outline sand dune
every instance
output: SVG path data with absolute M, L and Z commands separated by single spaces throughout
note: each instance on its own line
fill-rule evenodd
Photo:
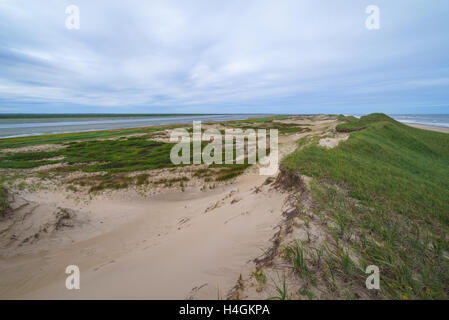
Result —
M 155 195 L 148 198 L 132 193 L 116 193 L 113 198 L 100 196 L 88 201 L 67 199 L 62 191 L 40 191 L 23 195 L 22 201 L 28 202 L 28 207 L 34 205 L 41 214 L 31 214 L 33 221 L 25 217 L 15 223 L 14 233 L 22 234 L 21 225 L 40 230 L 42 225 L 49 225 L 49 233 L 34 243 L 15 242 L 6 246 L 4 240 L 0 254 L 0 299 L 183 299 L 188 298 L 215 299 L 226 296 L 235 284 L 240 275 L 251 272 L 254 268 L 252 260 L 263 255 L 283 218 L 281 213 L 290 209 L 287 200 L 288 194 L 275 189 L 271 183 L 266 183 L 267 178 L 258 174 L 257 168 L 252 167 L 234 183 L 208 191 L 192 188 Z M 315 122 L 312 132 L 287 136 L 280 138 L 280 156 L 295 150 L 297 140 L 305 135 L 329 132 L 337 121 L 327 121 Z M 65 286 L 65 267 L 73 264 L 79 266 L 81 273 L 81 290 L 67 290 Z M 54 226 L 59 221 L 49 214 L 59 208 L 67 208 L 72 214 L 65 217 L 67 226 L 59 229 Z

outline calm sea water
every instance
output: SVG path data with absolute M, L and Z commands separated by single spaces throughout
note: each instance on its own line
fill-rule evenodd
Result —
M 0 138 L 29 136 L 49 134 L 66 133 L 101 130 L 132 128 L 173 124 L 190 123 L 193 121 L 214 122 L 224 121 L 241 120 L 252 118 L 268 116 L 259 114 L 238 114 L 234 115 L 216 115 L 194 116 L 152 117 L 145 116 L 141 118 L 135 117 L 113 118 L 104 117 L 80 118 L 73 117 L 69 118 L 46 118 L 14 119 L 0 119 Z
M 432 114 L 426 115 L 422 114 L 420 115 L 412 114 L 407 115 L 389 115 L 393 118 L 398 121 L 406 123 L 427 125 L 440 127 L 444 127 L 449 128 L 449 114 Z

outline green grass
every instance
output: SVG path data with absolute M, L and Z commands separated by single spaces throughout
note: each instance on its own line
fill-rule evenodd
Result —
M 149 174 L 141 174 L 136 177 L 136 184 L 139 185 L 143 185 L 148 183 Z
M 382 114 L 373 114 L 357 120 L 352 119 L 338 127 L 346 131 L 352 131 L 348 140 L 339 144 L 337 148 L 329 149 L 318 146 L 316 142 L 305 146 L 284 159 L 283 164 L 287 170 L 298 171 L 313 178 L 317 183 L 311 188 L 317 212 L 323 212 L 336 224 L 328 229 L 334 234 L 336 255 L 332 265 L 335 271 L 340 271 L 348 281 L 359 281 L 360 274 L 349 260 L 343 246 L 349 246 L 360 254 L 363 265 L 376 264 L 381 270 L 381 289 L 384 296 L 392 298 L 449 298 L 449 164 L 449 134 L 416 129 L 402 124 Z
M 385 207 L 393 209 L 399 213 L 411 216 L 421 216 L 425 211 L 428 216 L 437 218 L 449 225 L 449 208 L 448 204 L 449 194 L 449 165 L 449 135 L 447 134 L 416 129 L 396 122 L 391 119 L 387 121 L 374 121 L 370 124 L 362 118 L 363 125 L 370 125 L 367 129 L 352 133 L 349 139 L 336 148 L 328 150 L 315 144 L 307 147 L 287 157 L 284 162 L 285 166 L 291 170 L 298 170 L 309 176 L 335 181 L 348 187 L 351 191 L 353 196 L 369 203 L 382 203 Z
M 148 140 L 147 136 L 114 140 L 97 140 L 77 142 L 68 142 L 67 147 L 56 151 L 44 152 L 32 152 L 10 153 L 0 157 L 0 167 L 5 168 L 32 168 L 41 166 L 46 164 L 63 163 L 70 165 L 79 164 L 85 164 L 83 168 L 84 172 L 126 172 L 160 168 L 173 166 L 170 160 L 170 150 L 174 144 Z M 65 159 L 57 160 L 45 160 L 61 156 Z
M 0 183 L 0 215 L 4 214 L 8 208 L 9 206 L 7 189 L 2 185 Z
M 267 299 L 268 300 L 287 300 L 288 296 L 287 298 L 288 291 L 287 293 L 287 286 L 285 276 L 284 274 L 282 282 L 282 286 L 280 286 L 272 279 L 271 279 L 275 286 L 278 296 L 274 296 Z
M 150 169 L 155 169 L 173 166 L 170 160 L 170 151 L 174 144 L 148 140 L 142 137 L 130 138 L 117 140 L 93 141 L 70 143 L 68 147 L 60 151 L 61 155 L 65 156 L 64 162 L 68 164 L 85 163 L 98 162 L 100 163 L 87 165 L 83 170 L 87 172 L 98 172 L 100 171 L 112 173 L 117 172 L 123 172 L 140 171 Z
M 134 183 L 140 186 L 150 183 L 148 174 L 141 171 L 174 167 L 170 159 L 170 152 L 175 143 L 165 143 L 152 140 L 156 136 L 160 135 L 162 130 L 183 127 L 186 125 L 174 125 L 167 127 L 158 127 L 75 133 L 4 139 L 0 139 L 0 169 L 30 169 L 53 164 L 64 164 L 47 170 L 42 170 L 34 175 L 42 179 L 47 179 L 77 171 L 81 171 L 98 174 L 91 179 L 80 178 L 71 182 L 80 185 L 91 186 L 90 191 L 99 191 L 104 189 L 125 188 Z M 231 180 L 242 174 L 250 165 L 246 158 L 243 164 L 235 164 L 236 150 L 234 150 L 234 164 L 213 164 L 195 173 L 195 177 L 201 178 L 206 182 Z M 301 132 L 307 129 L 300 126 L 273 122 L 273 120 L 283 120 L 285 116 L 275 116 L 273 117 L 223 123 L 227 126 L 238 128 L 280 128 L 281 132 Z M 55 144 L 63 148 L 51 151 L 17 152 L 2 152 L 2 149 L 33 146 L 41 144 Z M 140 172 L 137 178 L 124 177 L 131 172 Z M 225 148 L 222 148 L 222 159 L 225 160 Z M 209 142 L 203 141 L 202 148 L 206 146 Z M 178 181 L 169 181 L 168 186 Z M 192 127 L 187 127 L 188 132 L 192 131 Z M 138 136 L 128 137 L 133 134 L 139 134 Z M 220 132 L 224 135 L 224 129 Z
M 89 186 L 91 192 L 107 189 L 114 189 L 127 188 L 130 184 L 144 185 L 148 176 L 140 175 L 135 179 L 125 175 L 130 172 L 156 169 L 174 166 L 170 160 L 170 151 L 174 144 L 159 142 L 151 140 L 152 135 L 161 130 L 160 128 L 147 128 L 147 129 L 84 133 L 80 134 L 58 135 L 25 139 L 7 139 L 8 147 L 57 142 L 65 147 L 54 151 L 6 153 L 0 154 L 0 168 L 11 169 L 26 169 L 39 167 L 43 165 L 60 163 L 64 166 L 42 171 L 35 174 L 38 178 L 47 179 L 57 175 L 64 175 L 76 171 L 82 171 L 99 174 L 87 179 L 82 178 L 69 182 L 84 186 Z M 121 135 L 134 133 L 148 133 L 142 136 L 134 137 L 125 137 Z M 115 137 L 119 138 L 112 140 L 100 140 L 106 138 Z M 84 141 L 73 141 L 82 137 Z
M 397 123 L 396 121 L 383 114 L 379 113 L 375 113 L 365 116 L 364 116 L 359 119 L 355 117 L 351 116 L 346 117 L 340 116 L 337 118 L 341 121 L 345 121 L 345 123 L 337 125 L 337 131 L 342 132 L 351 132 L 365 129 L 372 124 L 376 122 L 388 122 Z
M 102 176 L 100 175 L 94 178 L 93 181 L 97 180 L 98 182 L 92 186 L 90 187 L 89 192 L 93 192 L 100 191 L 106 189 L 121 189 L 128 188 L 129 185 L 133 182 L 133 178 L 131 177 L 126 176 L 122 174 L 110 175 L 112 174 L 107 174 Z
M 301 278 L 305 279 L 310 277 L 310 271 L 307 265 L 307 262 L 304 255 L 304 250 L 302 246 L 297 242 L 296 243 L 289 245 L 284 248 L 284 258 L 291 261 L 295 270 Z
M 82 185 L 94 184 L 89 191 L 97 191 L 105 189 L 116 189 L 128 187 L 134 180 L 130 178 L 125 178 L 123 174 L 132 172 L 166 168 L 175 166 L 170 159 L 170 153 L 174 144 L 149 140 L 148 136 L 126 138 L 122 137 L 116 140 L 89 140 L 78 142 L 69 142 L 64 144 L 65 148 L 54 151 L 7 153 L 0 155 L 0 168 L 17 169 L 26 169 L 39 167 L 43 165 L 60 163 L 64 166 L 37 173 L 39 178 L 49 178 L 53 175 L 68 173 L 79 170 L 86 172 L 101 174 L 89 179 L 79 179 L 73 182 Z M 223 181 L 231 179 L 243 173 L 250 165 L 245 160 L 245 164 L 211 164 L 208 169 L 202 169 L 196 176 L 200 177 L 206 177 L 213 173 L 216 181 Z M 135 181 L 138 186 L 148 183 L 148 174 L 140 174 Z M 168 186 L 178 182 L 186 182 L 186 177 L 178 181 L 167 181 Z M 189 149 L 193 150 L 192 144 Z M 208 144 L 204 142 L 203 147 Z M 50 160 L 59 157 L 57 160 Z M 223 148 L 223 158 L 225 152 Z M 214 167 L 216 170 L 211 171 Z
M 265 274 L 264 273 L 263 268 L 261 268 L 254 272 L 254 276 L 257 282 L 262 285 L 265 284 L 267 279 Z

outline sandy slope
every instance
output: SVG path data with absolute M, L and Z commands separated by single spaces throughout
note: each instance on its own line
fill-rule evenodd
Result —
M 0 298 L 39 299 L 113 299 L 117 298 L 134 299 L 177 299 L 192 298 L 217 299 L 218 295 L 225 296 L 234 285 L 240 274 L 250 272 L 254 269 L 251 261 L 267 249 L 285 210 L 287 195 L 264 183 L 267 178 L 258 174 L 256 167 L 249 172 L 238 178 L 235 183 L 206 192 L 194 188 L 181 192 L 173 192 L 146 198 L 136 195 L 117 196 L 113 199 L 100 197 L 82 203 L 71 200 L 54 191 L 36 192 L 25 196 L 30 206 L 23 206 L 20 221 L 7 232 L 25 232 L 24 228 L 29 230 L 49 219 L 49 213 L 61 207 L 72 209 L 77 225 L 52 231 L 47 238 L 22 246 L 8 246 L 0 248 Z M 313 132 L 280 138 L 280 156 L 295 150 L 296 140 L 305 135 L 326 131 L 335 126 L 336 121 L 322 121 L 314 123 Z M 65 287 L 65 267 L 72 264 L 78 265 L 81 271 L 81 289 L 69 291 Z M 27 209 L 34 203 L 47 206 L 37 214 Z M 34 221 L 27 222 L 30 216 Z
M 236 185 L 217 191 L 206 193 L 198 191 L 160 195 L 148 200 L 136 200 L 126 204 L 119 200 L 107 200 L 95 201 L 88 207 L 91 212 L 105 212 L 118 217 L 124 212 L 134 212 L 130 221 L 114 221 L 112 230 L 82 241 L 49 250 L 1 260 L 1 298 L 143 298 L 156 299 L 171 298 L 184 299 L 194 287 L 203 286 L 200 297 L 216 299 L 218 287 L 223 294 L 228 290 L 251 257 L 256 257 L 275 231 L 275 227 L 281 215 L 285 195 L 269 191 L 270 186 L 263 186 L 262 191 L 256 193 L 254 187 L 263 183 L 265 178 L 257 175 L 248 175 Z M 79 265 L 81 272 L 81 291 L 69 291 L 65 289 L 65 267 L 71 264 Z M 102 219 L 93 214 L 91 220 Z M 79 232 L 92 232 L 81 228 Z

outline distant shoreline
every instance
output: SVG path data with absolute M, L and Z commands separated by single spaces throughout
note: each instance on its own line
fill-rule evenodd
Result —
M 267 114 L 241 114 L 133 114 L 0 114 L 0 139 L 28 137 L 59 134 L 91 132 L 110 130 L 118 130 L 158 126 L 186 122 L 188 117 L 197 120 L 210 117 L 207 121 L 217 121 L 219 117 L 221 121 L 230 121 L 239 119 L 263 116 L 270 116 Z M 449 127 L 443 126 L 436 124 L 421 123 L 412 121 L 411 122 L 396 118 L 395 120 L 413 127 L 434 131 L 449 133 Z M 443 118 L 443 123 L 448 121 Z
M 426 125 L 411 123 L 409 123 L 401 122 L 409 126 L 416 128 L 433 131 L 447 133 L 449 133 L 449 128 L 436 126 Z

